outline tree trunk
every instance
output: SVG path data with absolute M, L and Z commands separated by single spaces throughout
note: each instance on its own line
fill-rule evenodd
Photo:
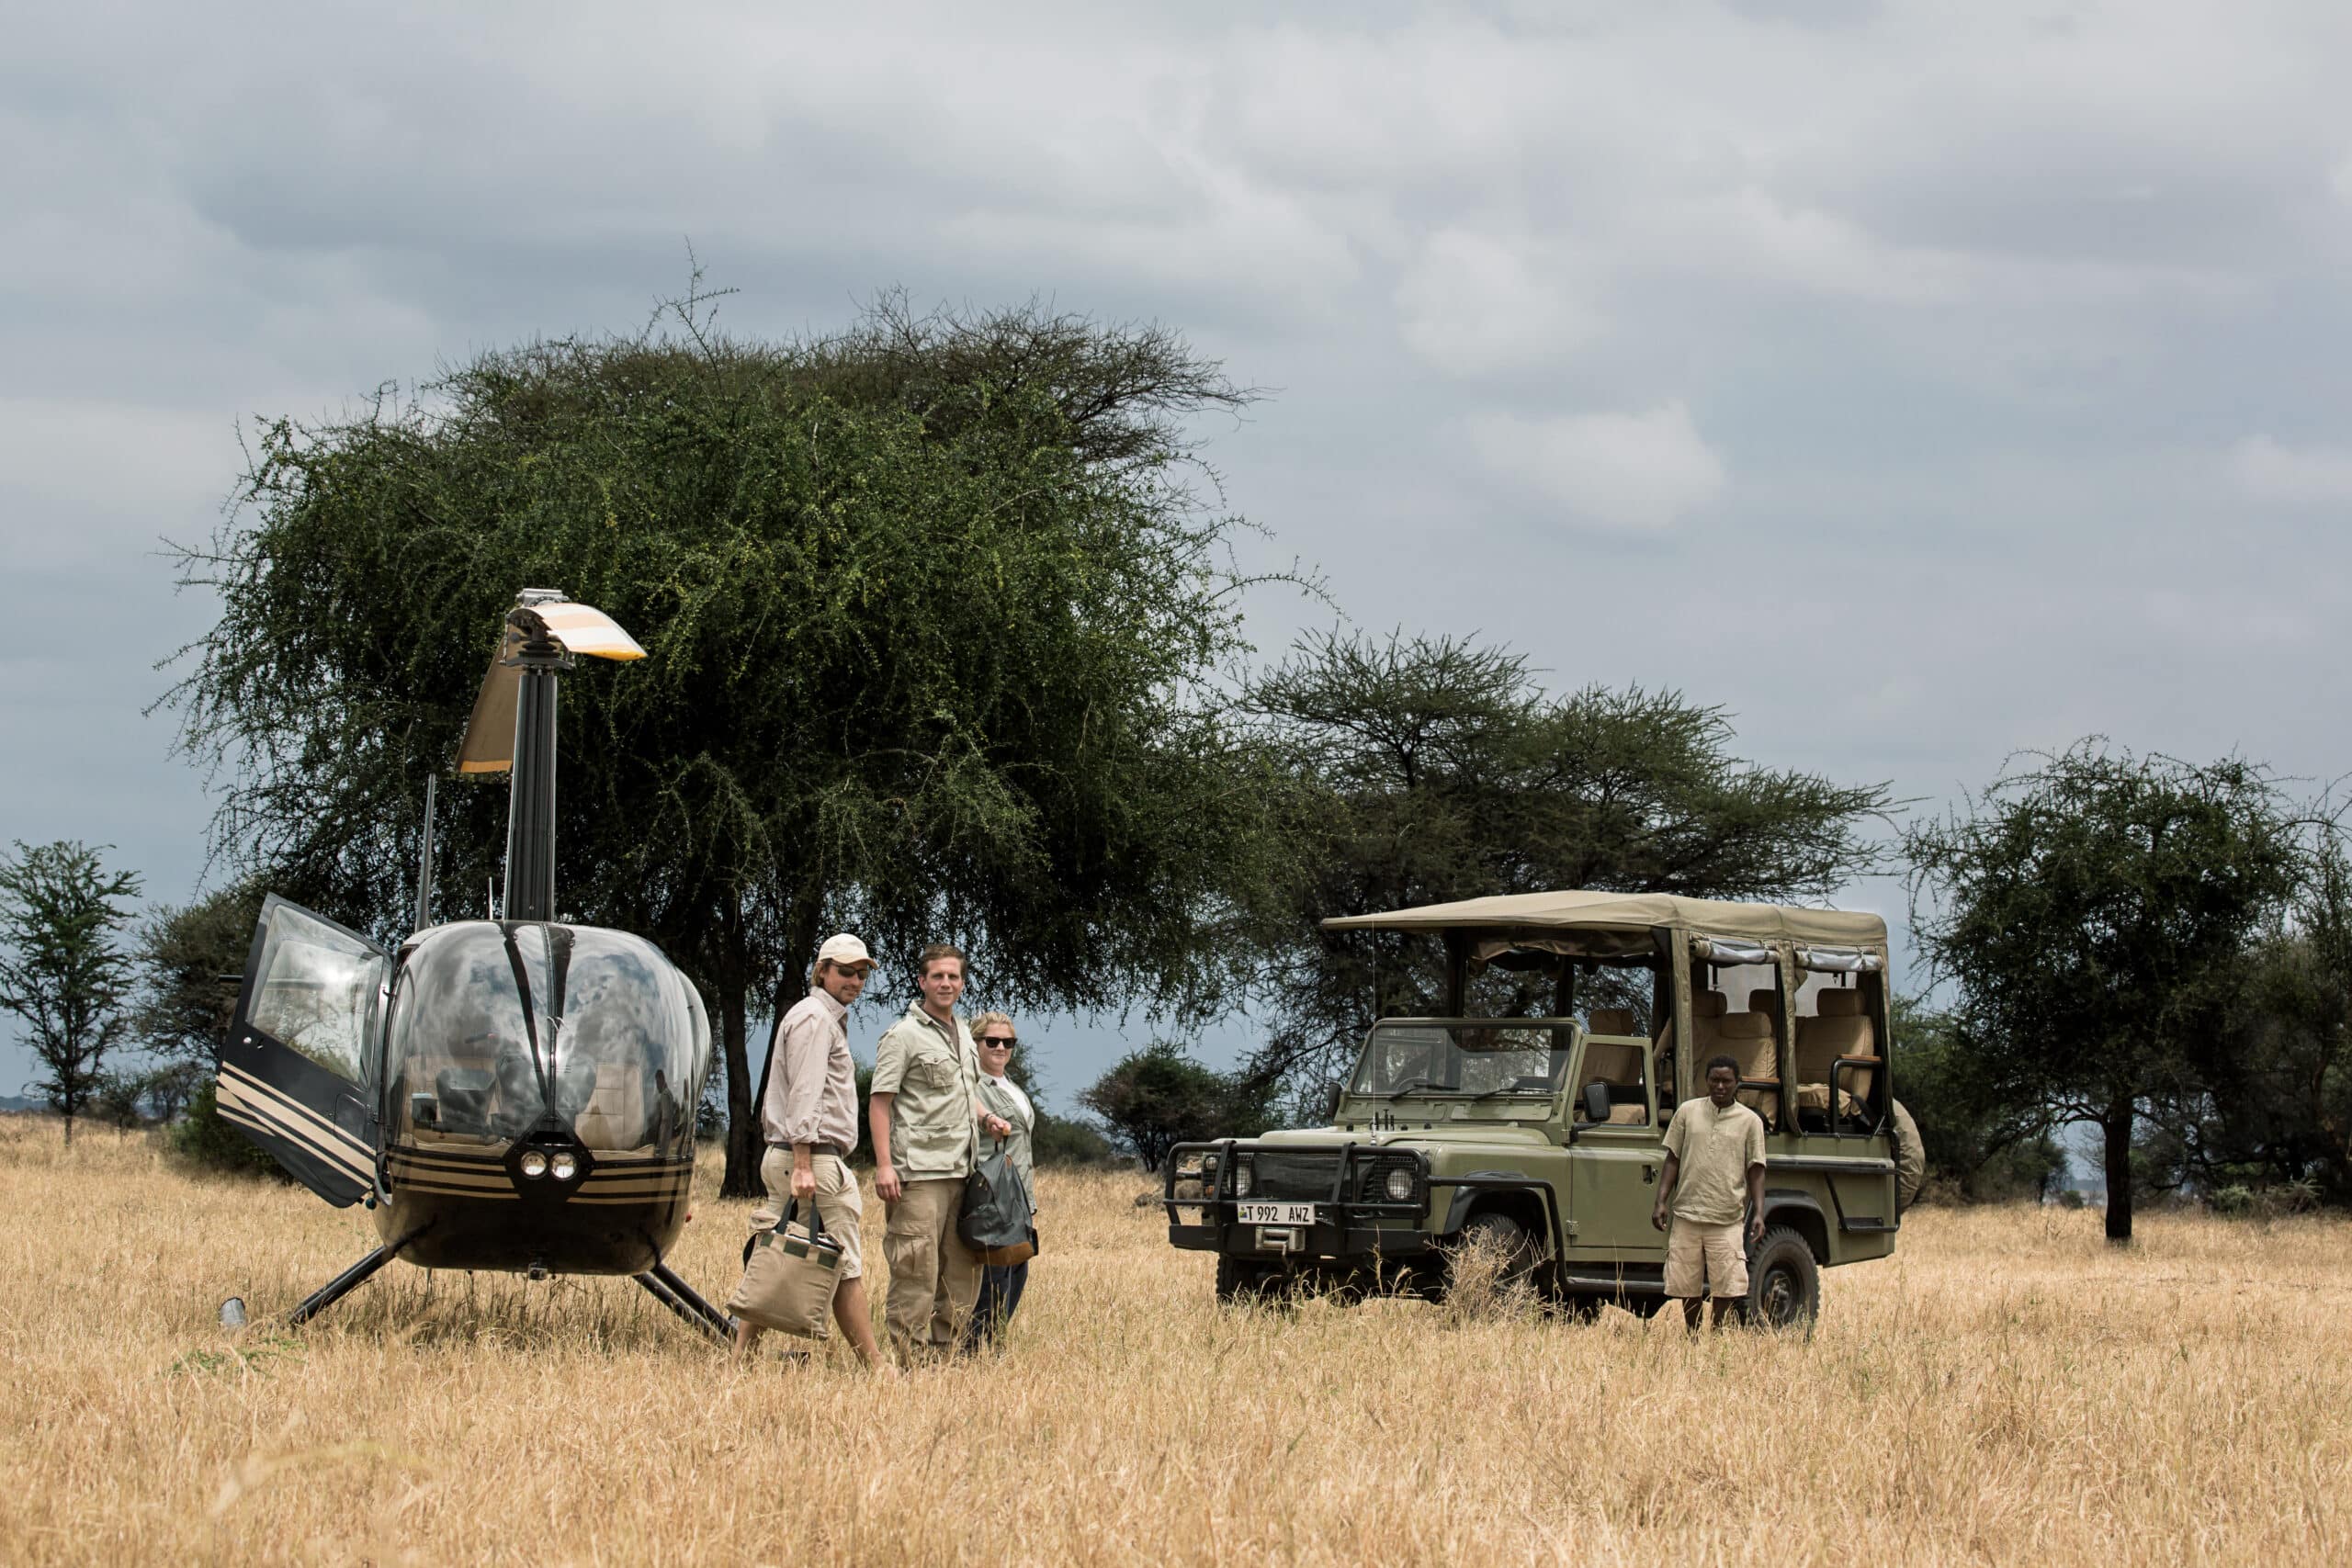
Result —
M 754 1104 L 764 1103 L 770 1077 L 775 1067 L 775 1026 L 791 1006 L 797 1002 L 812 981 L 818 939 L 816 925 L 821 912 L 821 902 L 812 898 L 797 899 L 787 921 L 781 980 L 770 1005 L 771 1037 L 754 1092 Z
M 2101 1123 L 2104 1136 L 2104 1166 L 2107 1186 L 2105 1235 L 2109 1242 L 2120 1245 L 2131 1242 L 2132 1226 L 2132 1180 L 2130 1157 L 2135 1114 L 2132 1100 L 2127 1097 L 2112 1100 Z
M 763 1141 L 759 1135 L 748 1063 L 746 1031 L 747 990 L 739 980 L 729 978 L 720 995 L 721 1027 L 727 1081 L 728 1118 L 725 1140 L 726 1157 L 720 1196 L 759 1198 L 763 1192 L 757 1171 Z
M 720 1191 L 723 1197 L 759 1199 L 764 1192 L 758 1171 L 765 1142 L 759 1127 L 756 1096 L 751 1083 L 747 1052 L 748 961 L 742 930 L 740 892 L 730 889 L 721 910 L 722 980 L 721 1006 L 728 1080 L 728 1117 L 725 1167 Z

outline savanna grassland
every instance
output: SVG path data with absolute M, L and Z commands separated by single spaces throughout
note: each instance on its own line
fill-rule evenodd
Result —
M 1815 1340 L 1736 1335 L 1688 1343 L 1676 1324 L 1610 1312 L 1589 1328 L 1544 1320 L 1502 1303 L 1223 1313 L 1211 1304 L 1208 1258 L 1172 1252 L 1135 1175 L 1045 1175 L 1045 1251 L 1002 1356 L 888 1382 L 855 1370 L 839 1348 L 734 1368 L 628 1282 L 431 1275 L 399 1265 L 301 1332 L 269 1321 L 372 1245 L 367 1221 L 286 1187 L 186 1175 L 146 1136 L 85 1129 L 67 1150 L 51 1121 L 6 1117 L 0 1138 L 0 1554 L 13 1562 L 616 1562 L 1300 1561 L 1437 1562 L 2314 1562 L 2352 1561 L 2352 1224 L 2147 1215 L 2129 1253 L 2104 1247 L 2094 1213 L 2008 1210 L 1917 1212 L 1893 1259 L 1831 1272 Z M 724 1298 L 748 1206 L 717 1201 L 713 1169 L 676 1265 L 711 1296 Z M 254 1324 L 233 1336 L 216 1318 L 231 1293 L 252 1304 Z

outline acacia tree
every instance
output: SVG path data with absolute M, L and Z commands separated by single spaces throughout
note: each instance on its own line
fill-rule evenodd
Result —
M 74 1122 L 108 1084 L 105 1057 L 122 1037 L 128 1022 L 124 1004 L 132 986 L 132 965 L 115 940 L 133 916 L 124 901 L 137 898 L 141 886 L 135 874 L 105 872 L 98 851 L 78 842 L 61 840 L 34 848 L 18 841 L 13 855 L 0 861 L 0 1009 L 16 1015 L 44 1074 L 33 1086 L 64 1119 L 66 1143 L 72 1142 Z
M 1133 1151 L 1148 1172 L 1157 1172 L 1174 1145 L 1183 1142 L 1221 1137 L 1255 1137 L 1272 1122 L 1268 1084 L 1252 1078 L 1222 1074 L 1191 1058 L 1177 1043 L 1162 1040 L 1128 1054 L 1079 1096 L 1080 1104 L 1102 1118 L 1116 1140 Z
M 2194 1102 L 2245 979 L 2254 943 L 2296 887 L 2301 860 L 2296 821 L 2263 769 L 2233 758 L 2200 767 L 2162 756 L 2136 757 L 2095 737 L 2002 777 L 1962 809 L 1907 829 L 1914 931 L 1936 977 L 1951 987 L 1952 1011 L 1985 1100 L 2023 1113 L 2036 1124 L 2092 1123 L 2102 1134 L 2109 1239 L 2127 1243 L 2133 1224 L 2133 1135 L 2151 1114 Z
M 568 679 L 560 712 L 560 906 L 568 917 L 636 930 L 661 942 L 710 996 L 728 1073 L 728 1192 L 756 1191 L 757 1143 L 746 1022 L 797 994 L 827 930 L 855 929 L 888 964 L 944 936 L 972 952 L 976 1001 L 1197 1016 L 1218 1004 L 1238 967 L 1221 956 L 1263 874 L 1268 770 L 1202 687 L 1239 645 L 1238 583 L 1221 566 L 1236 524 L 1196 493 L 1186 421 L 1250 398 L 1166 329 L 1114 327 L 1034 309 L 920 318 L 891 296 L 839 337 L 751 344 L 718 333 L 699 297 L 638 338 L 548 342 L 477 356 L 410 401 L 332 424 L 265 426 L 239 512 L 209 549 L 186 552 L 184 577 L 219 593 L 222 614 L 176 690 L 187 750 L 221 770 L 215 847 L 347 920 L 397 928 L 425 774 L 448 766 L 503 614 L 521 586 L 554 586 L 609 612 L 648 649 L 645 660 Z M 503 787 L 446 790 L 441 914 L 475 913 L 503 850 Z
M 2209 1092 L 2177 1130 L 2188 1173 L 2210 1191 L 2233 1184 L 2280 1189 L 2306 1183 L 2313 1195 L 2336 1203 L 2352 1202 L 2352 866 L 2329 802 L 2315 813 L 2316 838 L 2300 886 L 2283 921 L 2262 939 L 2252 957 L 2245 987 L 2203 1071 Z
M 1372 1021 L 1384 1015 L 1430 1013 L 1440 1005 L 1446 963 L 1439 940 L 1417 933 L 1324 933 L 1321 919 L 1480 896 L 1570 887 L 1773 900 L 1826 896 L 1878 863 L 1880 851 L 1863 829 L 1891 805 L 1884 786 L 1844 786 L 1813 774 L 1758 768 L 1735 758 L 1727 717 L 1674 693 L 1591 686 L 1560 696 L 1543 690 L 1520 654 L 1461 638 L 1313 635 L 1250 687 L 1247 707 L 1288 767 L 1292 788 L 1284 801 L 1300 850 L 1275 923 L 1264 933 L 1272 980 L 1272 1031 L 1250 1066 L 1257 1077 L 1287 1080 L 1306 1105 L 1342 1073 Z M 1532 979 L 1493 969 L 1481 980 L 1480 1011 L 1521 1014 L 1543 1004 Z
M 158 1115 L 168 1122 L 185 1108 L 193 1118 L 208 1122 L 217 1114 L 214 1096 L 201 1092 L 216 1070 L 220 1050 L 232 1024 L 264 894 L 259 886 L 247 881 L 216 890 L 185 906 L 159 908 L 141 926 L 133 956 L 139 977 L 139 1001 L 130 1021 L 137 1043 L 159 1060 L 156 1067 L 140 1080 L 141 1090 Z M 218 1138 L 209 1127 L 188 1135 L 187 1146 L 209 1154 L 225 1150 L 238 1168 L 277 1168 L 270 1156 L 223 1126 Z

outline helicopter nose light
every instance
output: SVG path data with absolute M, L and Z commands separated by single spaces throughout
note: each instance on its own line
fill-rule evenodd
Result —
M 548 1164 L 557 1180 L 568 1182 L 575 1179 L 579 1173 L 579 1165 L 576 1157 L 571 1151 L 560 1151 L 554 1155 Z
M 526 1177 L 536 1179 L 546 1174 L 549 1168 L 549 1161 L 547 1156 L 536 1149 L 525 1152 L 519 1161 L 520 1171 Z M 569 1179 L 569 1171 L 559 1170 L 560 1179 Z M 569 1156 L 558 1157 L 569 1163 Z

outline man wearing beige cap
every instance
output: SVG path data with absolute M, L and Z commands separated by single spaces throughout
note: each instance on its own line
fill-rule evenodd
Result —
M 859 997 L 874 964 L 860 938 L 841 933 L 827 939 L 820 948 L 809 994 L 785 1013 L 775 1032 L 761 1118 L 767 1146 L 760 1171 L 767 1197 L 751 1219 L 754 1232 L 775 1226 L 788 1196 L 804 1204 L 813 1201 L 827 1235 L 842 1247 L 832 1314 L 857 1354 L 869 1365 L 881 1364 L 862 1279 L 860 1233 L 862 1201 L 857 1180 L 845 1163 L 858 1138 L 854 1064 L 844 1026 L 848 1006 Z M 745 1323 L 737 1328 L 736 1353 L 747 1352 L 763 1330 Z

